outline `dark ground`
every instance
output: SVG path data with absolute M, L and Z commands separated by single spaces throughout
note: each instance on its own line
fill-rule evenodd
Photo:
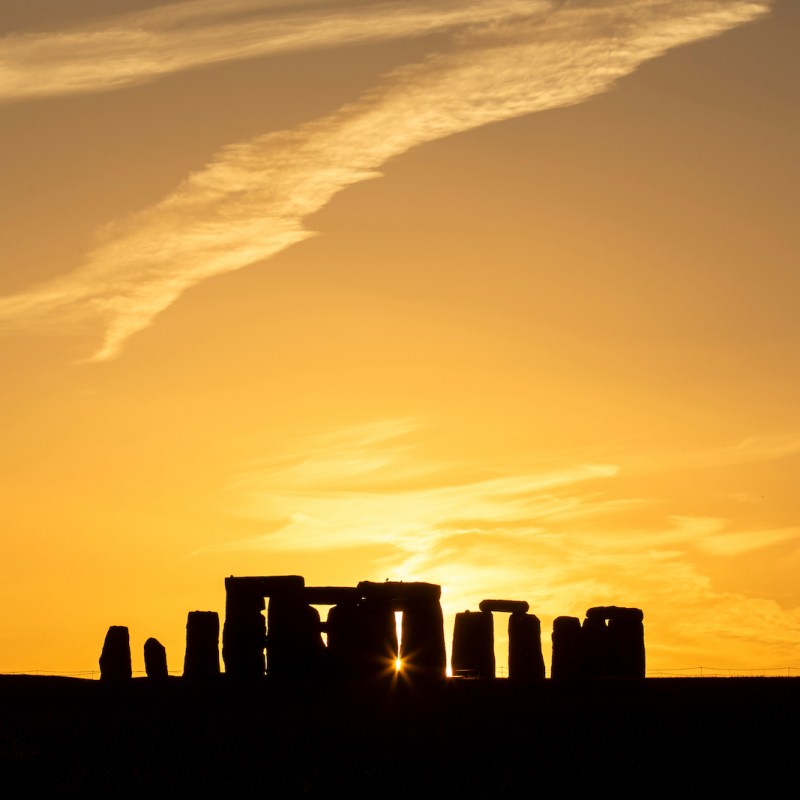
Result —
M 800 678 L 658 679 L 567 684 L 516 684 L 510 681 L 449 680 L 430 685 L 357 687 L 269 683 L 249 687 L 193 685 L 176 678 L 159 687 L 141 678 L 119 689 L 88 680 L 31 676 L 0 676 L 0 798 L 102 797 L 117 798 L 178 793 L 192 797 L 275 798 L 371 797 L 506 798 L 669 798 L 716 797 L 779 798 L 796 796 L 800 759 Z

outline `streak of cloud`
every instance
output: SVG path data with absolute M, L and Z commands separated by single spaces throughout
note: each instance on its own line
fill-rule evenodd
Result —
M 0 102 L 113 90 L 154 80 L 162 76 L 212 64 L 271 56 L 276 54 L 352 45 L 429 34 L 456 27 L 527 18 L 552 6 L 550 0 L 447 0 L 433 4 L 387 2 L 326 7 L 243 1 L 235 3 L 213 0 L 200 3 L 192 2 L 126 15 L 81 29 L 55 33 L 14 34 L 0 39 Z
M 507 3 L 477 3 L 474 7 L 495 10 L 455 37 L 451 50 L 393 71 L 379 87 L 337 112 L 287 132 L 273 133 L 226 147 L 205 168 L 191 175 L 168 198 L 106 230 L 99 245 L 78 269 L 47 284 L 0 300 L 0 325 L 13 326 L 101 320 L 105 338 L 92 360 L 101 361 L 117 356 L 128 337 L 152 324 L 154 318 L 198 282 L 262 261 L 313 235 L 302 221 L 328 203 L 341 189 L 378 175 L 382 164 L 418 145 L 493 122 L 577 103 L 608 90 L 618 79 L 671 48 L 712 36 L 756 18 L 768 9 L 768 2 L 699 0 L 690 4 L 660 0 L 609 0 L 605 2 L 550 3 L 546 14 L 536 5 L 536 13 L 508 24 Z
M 636 473 L 664 472 L 692 469 L 704 469 L 774 461 L 795 456 L 800 453 L 800 434 L 796 432 L 759 436 L 750 436 L 732 445 L 697 450 L 689 452 L 662 452 L 655 456 L 641 456 L 625 460 L 626 469 Z M 757 496 L 749 495 L 740 495 L 738 502 L 758 502 Z
M 520 527 L 529 535 L 532 520 L 578 519 L 620 509 L 624 501 L 609 505 L 593 495 L 560 497 L 560 491 L 575 484 L 616 475 L 617 467 L 607 464 L 579 464 L 543 473 L 464 479 L 453 466 L 423 462 L 405 441 L 412 433 L 406 422 L 390 421 L 382 425 L 348 429 L 316 441 L 277 460 L 251 466 L 237 477 L 231 489 L 237 498 L 237 513 L 248 518 L 269 521 L 281 526 L 266 536 L 229 546 L 233 548 L 312 551 L 360 547 L 385 544 L 411 554 L 431 551 L 439 542 L 463 535 L 503 532 L 514 537 Z M 424 489 L 417 483 L 424 478 Z

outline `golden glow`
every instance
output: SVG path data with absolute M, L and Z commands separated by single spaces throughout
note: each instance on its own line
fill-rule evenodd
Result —
M 605 603 L 643 607 L 649 668 L 800 666 L 800 514 L 795 483 L 800 464 L 796 225 L 799 4 L 748 0 L 574 0 L 570 3 L 476 0 L 417 3 L 192 0 L 143 9 L 135 0 L 114 2 L 124 14 L 97 16 L 97 2 L 71 0 L 46 18 L 36 3 L 16 4 L 14 31 L 0 29 L 0 141 L 4 147 L 0 299 L 3 550 L 0 607 L 8 609 L 0 635 L 0 670 L 93 670 L 108 625 L 129 625 L 136 670 L 149 635 L 166 644 L 170 668 L 181 668 L 187 610 L 225 608 L 224 575 L 303 574 L 309 585 L 355 585 L 360 579 L 440 582 L 448 647 L 454 615 L 490 596 L 527 600 L 541 620 L 546 663 L 552 619 Z M 397 672 L 397 653 L 386 653 L 386 670 Z

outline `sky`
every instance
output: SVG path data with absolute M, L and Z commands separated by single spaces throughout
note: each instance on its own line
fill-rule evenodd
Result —
M 800 672 L 800 372 L 798 142 L 800 135 L 800 4 L 795 0 L 184 0 L 3 0 L 0 12 L 0 148 L 3 152 L 0 255 L 0 501 L 2 524 L 0 671 L 82 673 L 94 670 L 108 625 L 129 626 L 135 671 L 143 669 L 142 644 L 152 635 L 166 645 L 170 670 L 181 671 L 188 610 L 224 610 L 224 576 L 302 574 L 308 585 L 352 585 L 361 580 L 423 580 L 441 584 L 448 644 L 454 615 L 489 597 L 526 600 L 540 619 L 547 668 L 553 619 L 602 604 L 643 608 L 648 674 L 695 674 L 698 670 Z M 498 664 L 503 664 L 505 619 L 496 615 Z

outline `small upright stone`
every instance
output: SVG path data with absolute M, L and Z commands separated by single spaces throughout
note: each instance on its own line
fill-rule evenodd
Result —
M 131 680 L 132 672 L 129 631 L 126 626 L 110 626 L 106 635 L 102 651 L 99 659 L 100 673 L 100 680 L 111 683 L 118 683 Z
M 220 672 L 219 649 L 219 618 L 217 613 L 212 611 L 191 611 L 188 615 L 186 628 L 187 632 L 184 668 L 184 677 L 188 678 L 206 680 L 218 676 Z
M 166 680 L 168 676 L 167 660 L 165 647 L 157 640 L 151 637 L 147 639 L 144 645 L 144 660 L 147 677 L 152 680 Z

